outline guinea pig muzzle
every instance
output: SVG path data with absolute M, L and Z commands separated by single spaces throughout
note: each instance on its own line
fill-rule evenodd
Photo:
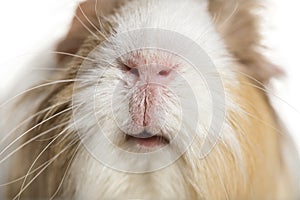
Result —
M 132 135 L 126 134 L 125 140 L 128 141 L 132 141 L 136 143 L 137 145 L 145 147 L 150 148 L 158 146 L 164 146 L 170 143 L 170 139 L 166 136 L 162 134 L 153 134 L 145 130 L 140 133 L 136 135 Z

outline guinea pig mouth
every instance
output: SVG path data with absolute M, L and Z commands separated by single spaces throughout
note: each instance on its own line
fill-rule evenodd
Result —
M 170 140 L 166 137 L 162 135 L 152 135 L 152 134 L 145 131 L 143 131 L 143 132 L 137 135 L 132 135 L 126 134 L 125 140 L 128 141 L 133 142 L 140 146 L 151 148 L 152 147 L 160 146 L 164 146 L 170 143 Z

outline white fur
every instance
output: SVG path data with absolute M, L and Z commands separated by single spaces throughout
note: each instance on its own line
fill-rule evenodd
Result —
M 152 43 L 164 43 L 158 38 L 153 39 L 144 29 L 151 28 L 172 31 L 185 36 L 201 46 L 216 66 L 224 84 L 237 86 L 229 56 L 219 36 L 215 30 L 207 9 L 207 1 L 187 0 L 183 1 L 165 0 L 135 0 L 128 3 L 114 16 L 110 18 L 115 26 L 116 33 L 109 38 L 106 44 L 102 44 L 90 54 L 91 58 L 99 61 L 99 68 L 90 63 L 83 64 L 82 69 L 88 70 L 79 73 L 79 78 L 89 80 L 84 90 L 75 91 L 74 104 L 85 102 L 75 115 L 73 121 L 77 122 L 76 127 L 80 135 L 89 149 L 81 148 L 70 169 L 69 176 L 64 186 L 66 194 L 75 188 L 74 199 L 122 199 L 137 198 L 154 199 L 158 196 L 163 199 L 188 199 L 205 196 L 209 188 L 197 188 L 198 181 L 206 182 L 207 176 L 195 173 L 199 168 L 203 167 L 200 160 L 201 145 L 206 137 L 213 142 L 215 136 L 207 131 L 212 119 L 212 109 L 211 92 L 218 96 L 218 91 L 209 91 L 205 82 L 197 74 L 192 66 L 188 63 L 182 63 L 178 73 L 182 75 L 182 80 L 172 82 L 169 86 L 176 95 L 189 103 L 191 96 L 186 96 L 186 86 L 189 85 L 195 96 L 197 107 L 191 107 L 189 112 L 201 110 L 195 129 L 191 128 L 193 121 L 181 115 L 179 104 L 175 97 L 171 99 L 160 97 L 167 102 L 161 108 L 167 116 L 164 126 L 165 131 L 172 135 L 179 131 L 177 143 L 174 148 L 170 147 L 164 156 L 141 160 L 117 154 L 117 145 L 112 149 L 101 140 L 100 134 L 104 134 L 111 141 L 118 143 L 122 134 L 119 127 L 128 127 L 130 123 L 126 95 L 136 92 L 133 88 L 126 90 L 123 84 L 124 74 L 117 65 L 117 63 L 111 63 L 114 67 L 110 66 L 106 61 L 114 59 L 127 50 L 138 49 Z M 133 174 L 119 171 L 104 163 L 99 162 L 90 152 L 98 152 L 100 156 L 110 159 L 111 163 L 122 163 L 126 169 L 132 166 L 147 170 L 166 159 L 171 151 L 177 151 L 176 146 L 186 146 L 191 134 L 195 134 L 195 139 L 185 154 L 174 163 L 156 171 L 142 174 Z M 233 154 L 237 162 L 242 166 L 239 146 L 233 130 L 225 119 L 221 137 L 222 141 Z M 141 30 L 141 35 L 124 41 L 116 39 L 117 34 L 129 32 L 133 30 Z M 225 97 L 225 102 L 220 101 L 219 104 L 226 103 L 226 111 L 238 108 L 224 87 Z M 173 48 L 172 35 L 168 44 L 167 48 Z M 177 129 L 179 125 L 184 126 L 182 130 Z M 121 126 L 115 119 L 121 119 Z M 143 49 L 140 53 L 148 55 Z M 217 74 L 211 74 L 212 78 Z M 78 121 L 82 116 L 86 117 Z M 172 95 L 170 89 L 168 94 Z M 121 89 L 115 90 L 118 86 Z M 95 112 L 97 112 L 95 121 Z

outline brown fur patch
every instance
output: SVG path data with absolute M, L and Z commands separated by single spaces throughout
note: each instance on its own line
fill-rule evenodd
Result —
M 262 47 L 261 40 L 261 35 L 259 29 L 260 22 L 257 14 L 255 14 L 259 8 L 263 8 L 259 1 L 255 0 L 210 0 L 209 10 L 214 18 L 217 29 L 227 45 L 227 47 L 231 53 L 235 56 L 236 60 L 242 64 L 244 72 L 261 82 L 267 82 L 271 77 L 282 75 L 283 71 L 263 56 L 261 51 Z
M 109 34 L 108 23 L 102 16 L 107 16 L 111 14 L 119 7 L 123 0 L 97 0 L 99 1 L 93 0 L 89 0 L 80 4 L 76 10 L 75 15 L 73 19 L 68 33 L 64 39 L 57 45 L 56 50 L 60 52 L 64 52 L 74 54 L 76 53 L 87 38 L 93 32 L 95 33 L 100 30 L 105 35 Z M 68 62 L 72 57 L 61 54 L 58 54 L 57 57 L 58 62 L 62 66 Z

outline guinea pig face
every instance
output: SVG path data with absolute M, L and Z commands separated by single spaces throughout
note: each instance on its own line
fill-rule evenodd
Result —
M 279 71 L 259 52 L 259 36 L 254 9 L 260 5 L 255 1 L 237 0 L 142 0 L 121 1 L 102 0 L 102 5 L 97 6 L 97 1 L 89 0 L 80 4 L 84 9 L 78 8 L 70 30 L 65 39 L 58 45 L 56 53 L 71 56 L 72 61 L 63 56 L 57 58 L 62 69 L 48 77 L 60 80 L 41 85 L 54 85 L 47 91 L 40 85 L 37 92 L 25 98 L 25 103 L 34 104 L 39 101 L 38 105 L 32 105 L 27 132 L 17 126 L 16 133 L 22 132 L 20 138 L 26 135 L 14 160 L 11 182 L 19 181 L 10 188 L 10 199 L 16 199 L 21 196 L 28 199 L 131 199 L 295 199 L 297 191 L 293 186 L 293 175 L 287 164 L 291 157 L 285 158 L 282 148 L 288 146 L 281 141 L 284 135 L 274 111 L 269 102 L 264 84 Z M 28 112 L 29 108 L 23 103 L 22 108 Z
M 79 68 L 74 87 L 73 104 L 74 108 L 73 117 L 77 132 L 89 151 L 99 160 L 120 170 L 135 172 L 151 171 L 167 166 L 189 151 L 197 158 L 201 158 L 213 148 L 223 130 L 227 131 L 231 139 L 230 143 L 236 142 L 230 132 L 230 127 L 226 123 L 226 112 L 233 105 L 231 97 L 227 94 L 225 86 L 236 84 L 232 66 L 230 66 L 228 61 L 230 57 L 217 33 L 214 29 L 205 4 L 192 1 L 173 4 L 167 1 L 162 1 L 140 5 L 139 1 L 134 1 L 120 9 L 119 15 L 112 17 L 114 32 L 92 50 Z M 177 19 L 182 19 L 186 14 L 184 9 L 178 9 L 186 6 L 191 7 L 191 3 L 195 4 L 195 12 L 187 16 L 191 18 L 200 19 L 200 21 L 190 20 L 195 23 L 184 24 L 185 20 L 175 22 L 173 11 L 178 10 L 175 14 Z M 156 164 L 151 169 L 142 165 L 137 168 L 124 164 L 133 159 L 138 159 L 147 165 L 155 159 Z M 121 165 L 115 166 L 115 160 L 121 160 Z M 168 5 L 169 9 L 163 11 L 161 7 Z M 134 9 L 138 3 L 139 10 Z

